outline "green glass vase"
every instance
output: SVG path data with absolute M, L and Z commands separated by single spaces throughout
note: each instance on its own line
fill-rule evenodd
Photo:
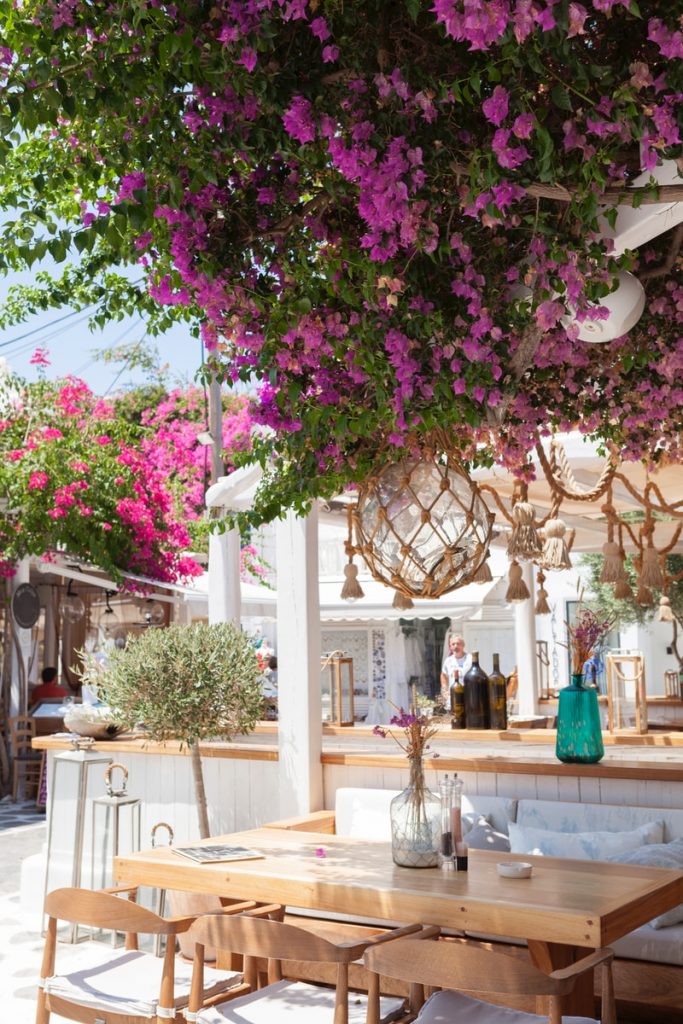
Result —
M 571 684 L 560 691 L 557 724 L 556 749 L 556 758 L 565 763 L 595 763 L 601 760 L 604 754 L 597 690 L 592 687 L 584 687 L 582 674 L 576 674 L 571 676 Z

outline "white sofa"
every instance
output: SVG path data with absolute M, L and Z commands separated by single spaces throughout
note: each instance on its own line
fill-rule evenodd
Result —
M 661 828 L 645 829 L 648 843 L 653 846 L 683 837 L 683 809 L 626 806 L 463 795 L 463 815 L 484 815 L 496 833 L 509 833 L 511 823 L 524 829 L 536 829 L 573 835 L 591 833 L 629 833 L 655 822 L 661 823 Z M 626 1009 L 630 1020 L 651 1020 L 655 1024 L 683 1024 L 683 922 L 655 929 L 648 923 L 615 942 L 615 983 L 617 998 Z M 276 823 L 281 827 L 340 834 L 361 838 L 390 840 L 389 805 L 397 791 L 351 788 L 341 788 L 336 791 L 335 811 L 318 812 L 304 818 Z M 472 934 L 467 938 L 522 945 L 518 940 Z M 363 922 L 377 925 L 383 922 Z

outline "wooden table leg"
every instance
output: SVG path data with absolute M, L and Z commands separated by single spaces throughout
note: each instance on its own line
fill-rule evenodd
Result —
M 554 943 L 549 943 L 536 940 L 528 940 L 528 947 L 533 963 L 540 969 L 549 974 L 554 970 L 568 966 L 587 954 L 589 950 L 583 948 Z M 577 979 L 574 990 L 563 999 L 563 1013 L 567 1015 L 583 1016 L 591 1018 L 595 1017 L 594 972 L 592 970 L 586 972 Z M 539 1011 L 545 1012 L 545 1005 Z

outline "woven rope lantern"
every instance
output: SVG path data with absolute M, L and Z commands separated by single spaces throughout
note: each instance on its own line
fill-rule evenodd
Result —
M 428 450 L 392 463 L 383 462 L 360 489 L 354 515 L 357 545 L 374 577 L 408 597 L 435 598 L 470 582 L 486 558 L 494 517 L 485 504 L 475 483 L 471 480 L 458 460 L 450 455 Z

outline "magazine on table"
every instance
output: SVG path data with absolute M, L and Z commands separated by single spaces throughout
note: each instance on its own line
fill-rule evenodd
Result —
M 198 863 L 211 863 L 258 859 L 264 858 L 265 854 L 260 851 L 240 846 L 218 845 L 203 845 L 191 847 L 172 847 L 173 851 Z

